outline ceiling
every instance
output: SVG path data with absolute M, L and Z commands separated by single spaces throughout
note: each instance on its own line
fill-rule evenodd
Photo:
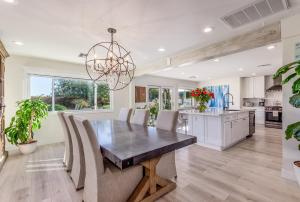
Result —
M 257 48 L 222 57 L 218 58 L 217 57 L 218 61 L 210 60 L 187 66 L 174 68 L 166 68 L 159 71 L 153 72 L 152 75 L 174 78 L 188 80 L 197 81 L 201 81 L 221 78 L 234 77 L 245 77 L 265 75 L 270 75 L 274 74 L 277 69 L 282 65 L 282 47 L 281 43 L 277 43 L 273 44 L 275 48 L 269 50 L 268 48 L 269 46 Z
M 80 52 L 86 53 L 90 47 L 97 42 L 110 40 L 110 37 L 106 30 L 109 26 L 118 29 L 115 39 L 131 52 L 139 69 L 145 64 L 195 46 L 200 47 L 235 36 L 253 29 L 278 20 L 286 16 L 299 12 L 300 0 L 289 0 L 292 8 L 286 11 L 257 22 L 235 29 L 231 29 L 220 20 L 221 17 L 253 1 L 254 0 L 228 0 L 224 1 L 216 0 L 136 0 L 43 0 L 18 0 L 13 4 L 6 3 L 5 0 L 0 0 L 0 11 L 1 15 L 0 26 L 0 37 L 10 54 L 25 55 L 72 62 L 82 63 L 84 59 L 77 57 Z M 213 26 L 213 33 L 203 33 L 203 29 L 207 26 Z M 23 46 L 14 45 L 13 41 L 23 41 Z M 165 48 L 166 52 L 158 52 L 157 48 Z

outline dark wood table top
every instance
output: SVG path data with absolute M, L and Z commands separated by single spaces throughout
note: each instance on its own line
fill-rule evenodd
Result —
M 168 131 L 157 129 L 153 127 L 145 127 L 116 120 L 90 120 L 97 136 L 97 139 L 104 157 L 108 158 L 114 164 L 121 169 L 124 169 L 150 159 L 186 146 L 196 143 L 196 137 Z

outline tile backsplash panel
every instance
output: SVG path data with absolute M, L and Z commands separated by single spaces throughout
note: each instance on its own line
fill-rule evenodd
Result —
M 278 106 L 278 105 L 282 106 L 282 91 L 269 91 L 271 92 L 266 92 L 265 106 Z

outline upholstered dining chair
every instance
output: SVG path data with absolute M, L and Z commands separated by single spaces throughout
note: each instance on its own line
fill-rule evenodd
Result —
M 177 176 L 177 173 L 175 161 L 175 150 L 171 152 L 163 155 L 160 160 L 156 167 L 158 175 L 162 177 L 170 179 L 175 178 L 176 180 Z M 163 111 L 159 111 L 157 118 L 156 124 L 156 128 L 162 130 L 171 131 L 175 132 L 178 119 L 178 111 L 173 111 L 161 110 Z
M 73 162 L 71 171 L 70 175 L 76 189 L 77 190 L 78 190 L 84 187 L 85 171 L 85 164 L 83 147 L 81 139 L 76 125 L 75 124 L 73 115 L 69 113 L 65 113 L 64 116 L 67 125 L 69 129 L 72 142 L 73 154 Z
M 100 150 L 96 135 L 94 131 L 90 122 L 82 119 L 76 116 L 74 119 L 80 135 L 83 144 L 85 160 L 86 170 L 86 174 L 83 193 L 83 198 L 84 202 L 100 202 L 105 201 L 120 202 L 127 201 L 131 194 L 139 183 L 143 176 L 143 170 L 142 166 L 135 166 L 124 170 L 120 170 L 108 161 L 104 160 Z
M 132 111 L 132 109 L 130 108 L 121 108 L 119 114 L 119 116 L 118 120 L 123 121 L 129 122 L 130 120 L 131 115 Z
M 147 126 L 148 121 L 150 113 L 149 114 L 149 110 L 141 109 L 136 109 L 134 112 L 134 113 L 130 122 L 133 124 L 144 125 L 142 126 Z
M 66 167 L 66 171 L 71 171 L 73 162 L 73 154 L 72 141 L 70 136 L 70 132 L 65 120 L 64 116 L 64 112 L 58 112 L 58 116 L 63 129 L 64 136 L 65 148 L 64 156 L 64 160 L 63 160 Z

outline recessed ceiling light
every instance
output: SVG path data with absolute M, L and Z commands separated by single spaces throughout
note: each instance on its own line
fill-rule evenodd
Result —
M 266 48 L 269 50 L 271 50 L 275 48 L 275 46 L 273 45 L 271 45 Z
M 255 76 L 256 76 L 256 73 L 253 73 L 250 75 Z
M 213 31 L 213 28 L 211 27 L 205 27 L 203 30 L 204 33 L 208 33 Z
M 15 0 L 3 0 L 4 2 L 11 3 L 15 3 Z
M 163 48 L 159 48 L 158 51 L 161 52 L 165 52 L 165 49 Z
M 182 72 L 180 73 L 183 75 L 186 73 Z
M 243 68 L 239 68 L 238 71 L 243 71 L 244 69 Z
M 19 46 L 23 46 L 25 44 L 23 42 L 19 41 L 13 41 L 14 44 Z
M 219 58 L 215 58 L 214 61 L 215 62 L 219 62 L 221 60 Z

